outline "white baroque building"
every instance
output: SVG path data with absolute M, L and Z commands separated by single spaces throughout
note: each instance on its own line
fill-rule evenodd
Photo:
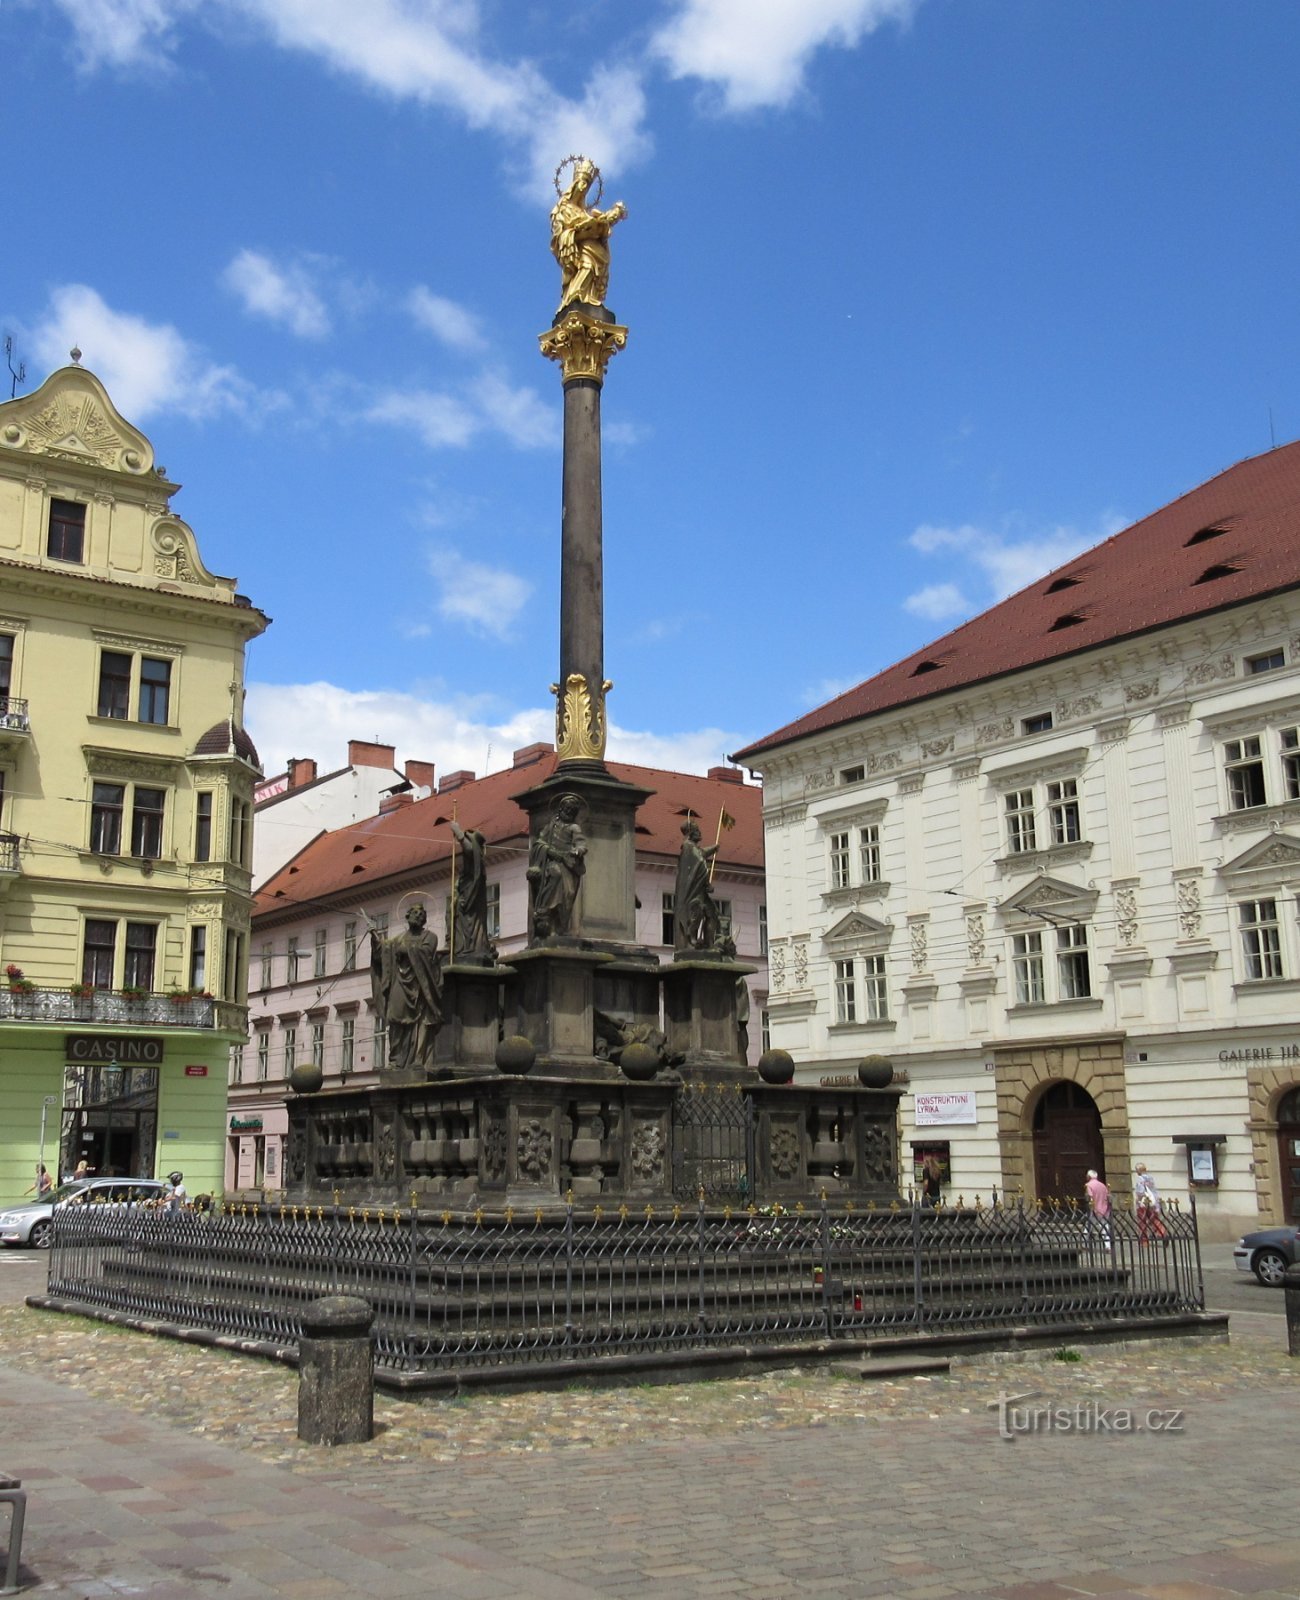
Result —
M 1195 1193 L 1204 1237 L 1222 1239 L 1259 1224 L 1300 1218 L 1300 443 L 1243 462 L 871 679 L 733 757 L 764 776 L 771 1043 L 793 1053 L 801 1080 L 840 1075 L 874 1052 L 909 1070 L 902 1136 L 918 1159 L 932 1148 L 950 1168 L 949 1197 L 1023 1190 L 1028 1197 L 1078 1197 L 1090 1165 L 1126 1198 L 1136 1162 L 1145 1161 L 1166 1198 Z

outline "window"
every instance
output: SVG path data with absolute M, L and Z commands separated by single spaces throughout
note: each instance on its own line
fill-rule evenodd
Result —
M 385 1025 L 382 1019 L 376 1019 L 372 1040 L 373 1066 L 375 1070 L 383 1070 L 386 1064 L 387 1054 L 387 1042 Z
M 283 1029 L 283 1074 L 286 1078 L 292 1071 L 295 1064 L 296 1054 L 296 1027 L 290 1026 Z
M 1057 929 L 1058 996 L 1062 1000 L 1085 998 L 1091 996 L 1090 968 L 1086 927 L 1080 923 Z
M 116 946 L 117 922 L 109 920 L 88 919 L 85 924 L 83 938 L 82 982 L 98 988 L 111 988 L 113 984 Z
M 1242 902 L 1238 907 L 1240 929 L 1247 981 L 1260 981 L 1283 978 L 1279 924 L 1276 900 L 1269 898 Z
M 154 986 L 157 934 L 157 925 L 150 923 L 137 923 L 128 921 L 126 927 L 123 987 L 152 991 Z
M 341 1020 L 340 1071 L 342 1076 L 347 1078 L 355 1069 L 355 1019 L 350 1016 Z
M 1032 788 L 1010 791 L 1004 797 L 1008 850 L 1012 854 L 1035 851 L 1037 847 L 1034 808 L 1034 792 Z
M 260 952 L 260 979 L 259 986 L 261 990 L 267 991 L 272 985 L 273 944 L 268 940 L 262 944 Z
M 286 981 L 291 984 L 298 981 L 300 960 L 299 941 L 297 936 L 292 936 L 288 938 L 286 957 Z
M 47 555 L 52 559 L 77 563 L 84 562 L 86 504 L 51 498 L 48 528 Z
M 720 932 L 723 937 L 730 936 L 732 929 L 733 908 L 730 899 L 716 899 L 715 904 Z
M 123 785 L 97 783 L 92 785 L 90 848 L 94 853 L 117 855 L 121 850 L 125 789 Z
M 14 635 L 0 633 L 0 700 L 7 701 L 11 693 L 14 648 Z
M 344 923 L 342 970 L 346 972 L 355 971 L 357 962 L 357 924 L 355 920 L 350 920 Z
M 1286 665 L 1285 652 L 1281 647 L 1273 650 L 1246 657 L 1244 663 L 1246 674 L 1251 675 L 1266 673 L 1280 669 Z
M 157 859 L 162 856 L 163 823 L 165 791 L 137 786 L 134 790 L 132 816 L 131 855 L 138 858 Z
M 760 1028 L 761 1048 L 764 1053 L 771 1049 L 770 1011 L 764 1007 L 760 1012 Z
M 192 990 L 201 991 L 206 987 L 206 926 L 196 925 L 191 928 L 190 943 L 189 986 Z
M 326 975 L 328 939 L 327 930 L 322 928 L 315 931 L 313 964 L 313 977 L 322 978 Z
M 246 954 L 245 935 L 232 929 L 227 929 L 225 943 L 225 961 L 223 970 L 221 991 L 224 998 L 234 1003 L 243 1004 L 246 1000 L 245 985 L 246 981 L 245 958 Z
M 266 1081 L 269 1075 L 270 1035 L 269 1031 L 261 1031 L 257 1037 L 257 1081 Z
M 1280 734 L 1280 742 L 1282 761 L 1284 794 L 1287 799 L 1300 799 L 1300 730 L 1292 728 L 1282 730 Z
M 1021 727 L 1023 735 L 1031 735 L 1050 731 L 1053 726 L 1053 716 L 1051 712 L 1043 712 L 1022 719 Z M 1059 619 L 1052 627 L 1057 628 L 1063 625 L 1063 619 Z M 1072 617 L 1072 621 L 1081 620 Z
M 881 882 L 880 829 L 878 823 L 861 827 L 858 831 L 859 866 L 860 880 L 864 884 Z
M 769 948 L 768 912 L 766 904 L 759 904 L 758 909 L 758 927 L 759 953 L 766 956 Z
M 324 1023 L 313 1023 L 311 1035 L 311 1064 L 316 1067 L 323 1068 L 325 1047 L 324 1041 L 325 1029 Z
M 850 886 L 850 833 L 846 831 L 831 834 L 829 842 L 830 856 L 830 886 L 832 890 L 844 889 Z
M 864 972 L 863 989 L 866 1016 L 870 1021 L 882 1021 L 888 1019 L 888 1003 L 886 977 L 886 957 L 882 954 L 864 956 L 863 961 Z
M 835 1019 L 838 1024 L 853 1024 L 857 1019 L 856 1000 L 855 965 L 853 958 L 835 960 L 833 964 L 834 982 Z
M 661 921 L 661 943 L 672 948 L 675 943 L 674 898 L 673 893 L 663 893 L 661 903 L 662 914 Z
M 145 657 L 141 659 L 138 720 L 142 723 L 165 725 L 169 722 L 169 709 L 171 674 L 171 664 L 169 660 Z
M 227 860 L 239 866 L 246 866 L 248 862 L 248 841 L 250 810 L 249 803 L 245 800 L 232 797 L 230 804 L 230 822 Z
M 200 791 L 196 797 L 196 817 L 194 859 L 199 862 L 205 862 L 211 860 L 213 813 L 214 797 L 212 791 Z
M 865 778 L 865 765 L 861 764 L 842 769 L 839 776 L 842 784 L 851 784 L 862 782 Z
M 1265 805 L 1266 801 L 1264 766 L 1260 737 L 1247 737 L 1226 742 L 1224 748 L 1229 804 L 1232 811 Z
M 1017 1005 L 1040 1005 L 1046 1002 L 1041 932 L 1035 931 L 1013 936 L 1013 966 Z
M 124 720 L 129 717 L 132 659 L 130 655 L 114 651 L 106 650 L 101 652 L 97 712 L 100 717 Z
M 1048 783 L 1046 787 L 1049 828 L 1052 846 L 1076 843 L 1082 838 L 1077 779 L 1067 779 Z
M 501 886 L 499 882 L 487 884 L 487 932 L 489 939 L 499 939 L 501 935 Z

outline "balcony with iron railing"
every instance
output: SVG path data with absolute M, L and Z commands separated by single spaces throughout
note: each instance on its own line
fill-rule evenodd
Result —
M 27 699 L 0 694 L 0 748 L 4 748 L 20 742 L 25 742 L 31 733 Z
M 21 876 L 21 837 L 11 833 L 0 833 L 0 893 L 4 893 Z
M 184 993 L 141 993 L 131 990 L 38 987 L 26 979 L 4 986 L 0 975 L 0 1022 L 9 1021 L 63 1024 L 165 1027 L 245 1033 L 247 1007 L 207 996 Z

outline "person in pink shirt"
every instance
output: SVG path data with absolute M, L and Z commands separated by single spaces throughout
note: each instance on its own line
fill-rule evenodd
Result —
M 1108 1187 L 1099 1177 L 1096 1169 L 1089 1169 L 1085 1189 L 1089 1210 L 1089 1215 L 1085 1231 L 1085 1240 L 1090 1239 L 1094 1229 L 1099 1232 L 1104 1246 L 1110 1247 L 1110 1226 L 1111 1200 Z

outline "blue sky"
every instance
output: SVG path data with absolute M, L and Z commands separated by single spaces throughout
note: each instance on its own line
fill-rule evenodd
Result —
M 609 302 L 631 334 L 604 387 L 607 668 L 614 757 L 701 770 L 1236 461 L 1300 435 L 1300 160 L 1295 87 L 1300 11 L 1290 0 L 328 0 L 0 0 L 4 146 L 11 154 L 0 314 L 34 387 L 75 343 L 184 488 L 173 506 L 196 530 L 204 556 L 276 619 L 250 652 L 248 722 L 270 772 L 294 754 L 340 763 L 348 736 L 385 739 L 441 768 L 497 769 L 515 747 L 552 734 L 557 649 L 560 385 L 536 347 L 559 298 L 546 221 L 555 164 L 573 150 L 592 154 L 631 215 L 617 230 Z

